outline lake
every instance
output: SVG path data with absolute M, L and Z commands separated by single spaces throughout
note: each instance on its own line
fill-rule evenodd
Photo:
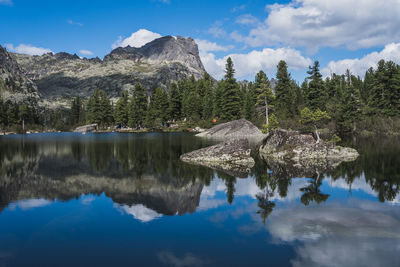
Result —
M 336 169 L 322 173 L 309 173 L 306 178 L 294 177 L 287 169 L 268 165 L 256 156 L 256 163 L 248 177 L 235 177 L 223 172 L 182 162 L 178 159 L 181 154 L 212 144 L 189 133 L 103 134 L 52 133 L 48 134 L 14 135 L 0 137 L 0 266 L 310 266 L 400 266 L 400 138 L 382 138 L 350 140 L 346 143 L 357 148 L 361 155 L 356 161 L 339 165 Z

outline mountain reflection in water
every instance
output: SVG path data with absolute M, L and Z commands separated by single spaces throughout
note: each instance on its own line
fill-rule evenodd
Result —
M 96 265 L 121 264 L 187 266 L 263 266 L 267 264 L 289 266 L 400 266 L 400 226 L 399 195 L 400 187 L 399 140 L 380 139 L 358 140 L 352 144 L 359 149 L 360 156 L 356 161 L 343 163 L 333 170 L 302 169 L 298 166 L 285 166 L 266 163 L 255 155 L 256 164 L 247 178 L 234 177 L 226 173 L 182 162 L 178 159 L 181 154 L 213 144 L 185 133 L 163 134 L 81 134 L 63 133 L 0 137 L 0 230 L 0 265 L 10 266 L 31 264 L 38 265 L 82 265 L 86 261 Z M 66 250 L 76 251 L 72 244 L 86 244 L 78 254 L 64 261 Z M 125 253 L 124 244 L 140 245 L 141 251 Z M 109 256 L 98 254 L 99 250 L 108 250 Z M 53 256 L 43 253 L 45 249 L 53 251 Z

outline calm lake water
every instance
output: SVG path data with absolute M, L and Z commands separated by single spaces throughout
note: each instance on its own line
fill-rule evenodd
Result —
M 400 140 L 395 138 L 352 140 L 350 144 L 359 149 L 361 156 L 354 162 L 342 164 L 334 170 L 319 175 L 310 172 L 305 179 L 294 176 L 290 170 L 269 166 L 259 159 L 247 178 L 233 177 L 224 173 L 178 161 L 181 154 L 211 144 L 190 134 L 179 133 L 169 134 L 86 134 L 59 133 L 55 134 L 16 135 L 0 137 L 0 266 L 278 266 L 400 266 Z

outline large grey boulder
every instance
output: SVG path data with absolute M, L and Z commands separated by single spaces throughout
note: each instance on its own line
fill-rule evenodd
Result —
M 180 159 L 183 161 L 204 166 L 223 171 L 231 175 L 241 177 L 247 176 L 247 174 L 254 165 L 255 163 L 254 159 L 250 156 L 251 150 L 249 142 L 247 139 L 237 139 L 229 141 L 223 142 L 216 145 L 197 150 L 181 155 Z
M 98 125 L 96 122 L 95 124 L 91 124 L 78 127 L 73 131 L 76 132 L 80 132 L 84 133 L 85 132 L 89 132 L 96 131 L 98 129 Z
M 311 168 L 316 167 L 324 169 L 329 169 L 336 166 L 343 161 L 353 161 L 359 156 L 358 152 L 352 148 L 336 146 L 321 140 L 318 144 L 311 134 L 301 134 L 296 131 L 281 130 L 272 131 L 265 139 L 259 149 L 260 156 L 268 162 L 279 163 L 289 163 L 297 165 L 304 168 Z
M 252 142 L 259 142 L 267 136 L 260 131 L 255 125 L 245 119 L 240 119 L 229 122 L 220 124 L 208 130 L 198 134 L 195 136 L 218 140 L 246 139 Z

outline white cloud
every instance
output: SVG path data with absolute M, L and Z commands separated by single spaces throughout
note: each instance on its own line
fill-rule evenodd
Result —
M 15 47 L 14 46 L 13 44 L 6 44 L 5 46 L 9 51 L 22 54 L 35 55 L 42 55 L 46 53 L 52 52 L 49 48 L 36 47 L 29 44 L 21 44 Z
M 79 26 L 83 26 L 83 24 L 79 22 L 71 21 L 73 20 L 68 19 L 67 22 L 68 24 L 73 25 Z
M 308 67 L 312 62 L 310 58 L 306 58 L 297 50 L 289 48 L 277 48 L 279 49 L 264 48 L 262 51 L 254 50 L 248 53 L 242 54 L 230 54 L 222 58 L 216 58 L 214 54 L 202 52 L 200 54 L 201 59 L 206 70 L 215 78 L 219 79 L 223 77 L 227 57 L 231 57 L 234 63 L 237 78 L 243 78 L 249 76 L 249 75 L 254 76 L 260 69 L 269 72 L 275 72 L 276 67 L 280 60 L 284 60 L 287 62 L 289 69 L 296 70 L 302 69 Z
M 81 49 L 83 50 L 79 50 L 80 53 L 84 55 L 93 55 L 93 52 L 92 51 Z
M 380 203 L 369 202 L 364 200 L 356 200 L 345 203 L 329 203 L 322 206 L 313 205 L 308 207 L 297 205 L 282 209 L 276 209 L 268 219 L 267 227 L 271 235 L 279 242 L 290 242 L 301 241 L 294 243 L 297 258 L 291 261 L 294 266 L 394 266 L 399 260 L 399 252 L 398 239 L 400 235 L 398 231 L 400 225 L 399 214 L 396 208 Z
M 114 42 L 111 47 L 114 49 L 118 47 L 125 47 L 129 45 L 129 46 L 134 47 L 140 47 L 156 39 L 161 37 L 161 35 L 157 33 L 152 32 L 145 29 L 139 29 L 139 30 L 135 32 L 129 37 L 124 39 L 120 36 L 117 41 Z
M 289 4 L 281 5 L 277 4 L 267 6 L 269 14 L 263 25 L 252 29 L 246 39 L 247 43 L 252 46 L 275 45 L 285 44 L 285 45 L 306 47 L 311 50 L 316 50 L 320 47 L 332 47 L 345 46 L 350 49 L 365 48 L 382 45 L 400 40 L 400 1 L 396 0 L 377 1 L 373 0 L 327 0 L 323 1 L 317 0 L 293 0 Z
M 156 219 L 162 217 L 162 215 L 153 210 L 150 209 L 141 204 L 131 206 L 114 204 L 114 208 L 118 209 L 118 210 L 130 215 L 131 215 L 136 219 L 142 222 L 148 222 Z
M 322 73 L 326 76 L 329 76 L 333 73 L 340 74 L 344 74 L 348 68 L 353 74 L 363 77 L 367 69 L 371 67 L 375 68 L 379 60 L 383 59 L 386 60 L 391 60 L 399 64 L 400 62 L 400 43 L 392 43 L 386 45 L 382 51 L 378 52 L 373 52 L 368 54 L 361 58 L 351 59 L 347 59 L 336 61 L 330 61 L 327 67 L 322 69 Z
M 227 32 L 220 26 L 213 26 L 209 28 L 207 32 L 217 38 L 222 38 L 227 36 Z
M 227 46 L 223 46 L 216 44 L 218 43 L 207 41 L 208 40 L 195 39 L 195 41 L 199 48 L 199 51 L 203 52 L 218 51 L 227 51 L 233 48 L 233 46 L 231 45 Z
M 245 14 L 238 17 L 237 18 L 235 22 L 239 24 L 246 25 L 256 25 L 260 23 L 259 19 L 255 17 L 250 14 Z
M 10 204 L 10 209 L 13 210 L 17 207 L 18 207 L 23 210 L 27 210 L 46 206 L 51 204 L 53 202 L 45 199 L 29 199 L 27 200 L 23 200 Z
M 83 205 L 88 205 L 92 203 L 92 202 L 96 200 L 97 199 L 93 196 L 86 196 L 82 197 L 81 201 Z

